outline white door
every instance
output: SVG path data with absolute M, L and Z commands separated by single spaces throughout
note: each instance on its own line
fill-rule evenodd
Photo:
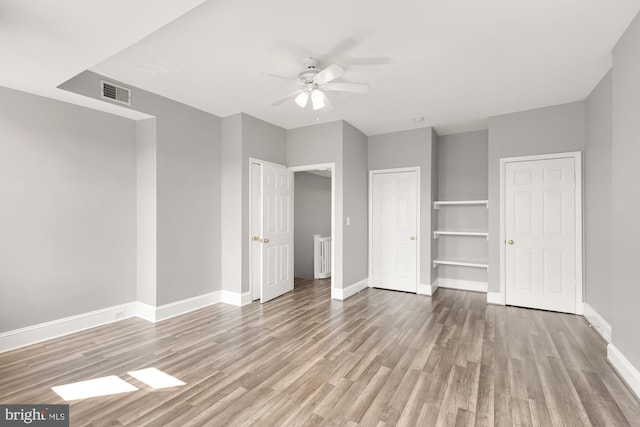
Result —
M 270 164 L 263 164 L 261 177 L 262 199 L 261 212 L 262 218 L 261 295 L 261 302 L 266 302 L 294 289 L 293 287 L 293 174 L 284 167 Z
M 576 313 L 576 226 L 575 222 L 576 202 L 575 158 L 560 158 L 554 159 L 510 162 L 505 165 L 505 262 L 506 304 L 571 313 Z
M 379 288 L 410 292 L 417 292 L 417 269 L 418 265 L 417 226 L 418 175 L 417 171 L 403 171 L 399 172 L 372 173 L 371 186 L 372 207 L 371 218 L 372 253 L 371 260 L 371 286 Z

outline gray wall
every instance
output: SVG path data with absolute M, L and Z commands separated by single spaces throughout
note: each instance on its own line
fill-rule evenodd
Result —
M 585 240 L 585 301 L 606 319 L 610 319 L 615 310 L 611 303 L 612 295 L 612 237 L 612 206 L 612 186 L 611 182 L 612 172 L 611 152 L 612 148 L 612 72 L 609 71 L 589 96 L 586 101 L 586 136 L 584 180 L 584 202 L 585 212 L 584 216 Z
M 346 253 L 343 260 L 343 238 L 344 229 L 343 225 L 345 220 L 343 213 L 343 189 L 344 185 L 343 172 L 343 121 L 337 121 L 287 130 L 287 166 L 300 166 L 327 163 L 335 163 L 334 177 L 335 199 L 335 229 L 332 236 L 334 243 L 335 251 L 334 255 L 335 263 L 332 273 L 333 286 L 339 289 L 343 289 L 343 261 L 348 263 L 348 257 Z
M 331 179 L 329 178 L 306 172 L 297 172 L 295 176 L 294 210 L 295 214 L 295 229 L 294 234 L 295 260 L 294 273 L 295 277 L 310 279 L 314 277 L 314 242 L 313 235 L 331 236 Z
M 566 104 L 498 116 L 489 118 L 488 164 L 489 236 L 489 292 L 500 292 L 499 256 L 500 217 L 499 213 L 500 197 L 500 177 L 499 164 L 500 158 L 540 154 L 583 151 L 585 143 L 585 102 L 576 102 Z
M 221 211 L 220 207 L 221 195 L 220 155 L 221 151 L 221 119 L 215 116 L 177 102 L 137 88 L 132 88 L 132 109 L 156 116 L 157 230 L 157 269 L 156 302 L 161 305 L 220 290 L 221 235 L 220 230 Z M 130 87 L 126 84 L 106 78 L 90 71 L 85 71 L 61 85 L 60 88 L 100 100 L 100 80 L 104 79 Z
M 613 228 L 612 239 L 613 243 L 612 280 L 613 287 L 612 300 L 613 313 L 611 319 L 613 343 L 628 359 L 636 368 L 640 370 L 640 343 L 637 326 L 640 322 L 640 311 L 637 306 L 640 299 L 640 276 L 638 276 L 638 242 L 640 238 L 640 190 L 638 175 L 638 159 L 640 159 L 640 55 L 640 14 L 634 20 L 613 50 L 612 147 L 612 218 Z
M 367 136 L 348 123 L 343 122 L 343 175 L 344 179 L 343 196 L 343 205 L 345 221 L 343 225 L 344 235 L 344 286 L 350 286 L 368 277 L 368 183 Z M 346 225 L 346 217 L 350 217 L 350 225 Z
M 470 132 L 440 136 L 439 140 L 438 173 L 438 192 L 440 200 L 486 200 L 488 196 L 488 185 L 487 181 L 488 173 L 487 157 L 488 153 L 488 129 Z
M 242 118 L 241 113 L 222 119 L 221 136 L 221 238 L 224 243 L 224 249 L 221 253 L 221 288 L 235 292 L 241 292 L 243 280 L 242 261 L 243 244 L 242 205 L 243 186 L 242 165 Z
M 487 167 L 488 145 L 488 130 L 482 130 L 442 136 L 439 138 L 438 175 L 438 200 L 486 200 L 488 196 L 488 171 Z M 482 206 L 449 206 L 438 209 L 438 229 L 457 231 L 488 231 L 488 210 Z M 488 244 L 486 239 L 480 237 L 458 236 L 442 236 L 437 240 L 439 257 L 450 259 L 487 261 L 488 257 Z M 442 265 L 438 269 L 438 277 L 446 278 L 487 282 L 488 278 L 487 271 L 483 269 Z
M 157 231 L 157 152 L 156 119 L 152 118 L 136 122 L 136 134 L 137 186 L 136 190 L 137 202 L 137 301 L 153 306 L 157 305 Z
M 0 87 L 0 237 L 0 332 L 6 331 L 133 301 L 136 297 L 136 129 L 133 121 L 61 102 Z
M 341 121 L 331 122 L 287 130 L 287 166 L 295 166 L 335 162 L 342 163 L 343 125 Z
M 158 273 L 157 302 L 161 305 L 220 290 L 220 255 L 221 251 L 220 232 L 220 118 L 166 99 L 155 100 L 154 108 L 146 110 L 157 117 L 158 237 Z
M 421 191 L 420 216 L 420 282 L 429 285 L 435 276 L 431 263 L 431 256 L 432 240 L 431 235 L 434 194 L 432 194 L 432 180 L 438 177 L 432 177 L 432 155 L 437 153 L 432 148 L 434 133 L 431 128 L 422 128 L 420 129 L 370 136 L 368 140 L 368 164 L 369 170 L 411 167 L 420 167 L 420 187 Z

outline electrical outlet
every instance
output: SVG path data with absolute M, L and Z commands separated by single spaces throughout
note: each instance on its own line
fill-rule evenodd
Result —
M 121 310 L 122 311 L 117 311 L 115 314 L 115 319 L 123 318 L 125 315 L 125 311 Z

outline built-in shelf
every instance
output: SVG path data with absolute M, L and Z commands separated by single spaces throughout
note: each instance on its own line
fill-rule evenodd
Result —
M 433 238 L 435 239 L 440 238 L 438 237 L 442 235 L 457 236 L 473 236 L 484 237 L 488 239 L 488 232 L 482 232 L 460 231 L 434 231 L 433 234 Z
M 434 204 L 434 209 L 438 209 L 442 206 L 471 205 L 485 205 L 486 208 L 488 208 L 488 200 L 469 200 L 467 201 L 435 201 Z
M 464 267 L 480 268 L 488 270 L 488 263 L 485 261 L 477 261 L 441 258 L 432 260 L 434 269 L 439 265 L 446 265 Z M 483 231 L 447 230 L 433 230 L 433 238 L 437 239 L 441 236 L 462 236 L 474 238 L 479 237 L 483 237 L 488 241 L 488 232 Z M 438 209 L 449 206 L 478 206 L 488 208 L 488 200 L 457 200 L 453 201 L 434 201 L 434 209 Z M 446 210 L 438 214 L 448 216 L 450 211 Z M 476 215 L 479 211 L 473 211 L 466 213 L 469 215 Z
M 448 260 L 440 259 L 434 259 L 433 264 L 434 268 L 440 265 L 445 265 L 462 266 L 469 267 L 484 268 L 488 270 L 488 264 L 476 262 L 466 261 Z

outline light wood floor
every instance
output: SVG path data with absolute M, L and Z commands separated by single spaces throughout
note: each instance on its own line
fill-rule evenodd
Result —
M 606 426 L 640 425 L 640 406 L 605 360 L 605 345 L 581 317 L 533 310 L 485 305 L 485 294 L 440 289 L 433 298 L 370 288 L 344 302 L 330 301 L 329 283 L 301 282 L 294 292 L 263 305 L 257 303 L 241 308 L 220 304 L 153 325 L 139 319 L 131 319 L 0 355 L 0 403 L 64 403 L 49 387 L 115 374 L 142 389 L 131 393 L 71 402 L 71 425 L 193 426 L 202 425 L 342 425 L 385 426 L 471 425 Z M 154 366 L 186 382 L 186 386 L 154 391 L 128 376 L 125 372 Z

